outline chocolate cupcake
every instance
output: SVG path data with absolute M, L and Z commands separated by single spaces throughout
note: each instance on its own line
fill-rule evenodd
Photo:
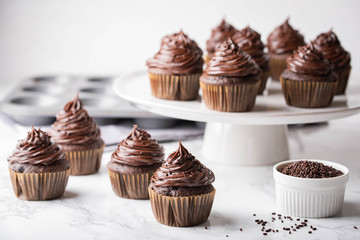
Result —
M 259 89 L 258 94 L 262 94 L 266 86 L 266 83 L 270 73 L 269 60 L 268 54 L 264 52 L 264 45 L 261 39 L 261 35 L 248 26 L 243 29 L 235 33 L 232 38 L 234 42 L 238 45 L 240 49 L 248 53 L 257 64 L 261 68 L 260 79 L 261 80 Z
M 293 51 L 297 49 L 300 46 L 305 45 L 304 38 L 297 30 L 293 29 L 289 22 L 289 17 L 283 24 L 275 28 L 270 34 L 267 39 L 267 47 L 269 51 L 270 61 L 270 75 L 273 80 L 279 80 L 281 74 L 286 68 L 286 59 L 292 55 Z
M 88 114 L 88 113 L 83 107 L 83 105 L 77 94 L 74 99 L 68 102 L 60 113 L 56 115 L 56 120 L 52 125 L 48 133 L 52 136 L 52 140 L 56 142 L 65 152 L 67 158 L 70 162 L 71 166 L 71 175 L 84 175 L 96 173 L 99 169 L 103 151 L 105 145 L 101 137 L 100 129 L 92 118 Z
M 215 194 L 215 189 L 212 185 L 215 179 L 213 172 L 205 166 L 184 148 L 180 142 L 177 150 L 168 156 L 166 160 L 154 174 L 151 179 L 149 190 L 150 200 L 155 219 L 164 225 L 180 227 L 197 225 L 206 221 L 210 213 Z
M 230 38 L 235 34 L 236 30 L 232 25 L 228 23 L 227 23 L 224 18 L 219 25 L 212 29 L 212 33 L 210 38 L 207 40 L 206 45 L 207 52 L 208 54 L 206 58 L 206 62 L 208 62 L 216 51 L 219 45 L 221 45 L 226 39 L 230 37 Z
M 282 74 L 280 79 L 284 96 L 287 104 L 291 106 L 307 108 L 327 107 L 331 104 L 337 85 L 337 75 L 332 70 L 332 66 L 326 58 L 324 58 L 323 54 L 315 48 L 313 42 L 308 45 L 299 47 L 297 51 L 295 51 L 293 55 L 287 59 L 287 68 Z
M 338 85 L 335 94 L 344 94 L 346 89 L 351 69 L 350 63 L 351 59 L 350 54 L 346 51 L 345 51 L 337 37 L 335 33 L 331 29 L 329 32 L 318 35 L 314 41 L 314 45 L 318 50 L 322 52 L 324 56 L 333 66 L 333 70 L 338 76 Z
M 253 108 L 260 84 L 260 76 L 261 70 L 249 54 L 239 48 L 232 39 L 229 38 L 219 46 L 213 57 L 208 63 L 206 68 L 200 79 L 200 85 L 202 90 L 204 102 L 208 108 L 218 111 L 229 112 L 240 112 L 249 111 Z
M 198 83 L 203 67 L 202 51 L 198 46 L 195 41 L 191 40 L 187 35 L 180 31 L 181 32 L 166 36 L 162 40 L 160 50 L 155 55 L 155 56 L 147 61 L 148 71 L 151 87 L 152 95 L 157 98 L 172 100 L 193 100 L 198 97 L 199 83 Z
M 150 179 L 154 172 L 161 166 L 164 155 L 164 150 L 155 139 L 152 139 L 150 134 L 136 125 L 134 125 L 133 129 L 126 139 L 122 140 L 118 145 L 117 149 L 112 155 L 111 160 L 107 165 L 109 175 L 114 193 L 120 197 L 134 199 L 149 199 L 148 188 Z
M 70 171 L 70 165 L 62 149 L 55 143 L 51 142 L 50 137 L 47 133 L 33 127 L 26 138 L 20 141 L 17 145 L 12 155 L 8 158 L 10 175 L 14 191 L 16 196 L 21 199 L 36 201 L 58 198 L 64 194 Z

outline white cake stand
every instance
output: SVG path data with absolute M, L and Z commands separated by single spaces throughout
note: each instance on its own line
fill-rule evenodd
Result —
M 310 109 L 296 108 L 287 106 L 281 92 L 280 82 L 272 82 L 265 94 L 257 97 L 255 106 L 251 112 L 239 113 L 231 113 L 219 112 L 208 109 L 200 98 L 194 101 L 176 101 L 157 99 L 151 95 L 149 80 L 146 71 L 130 72 L 116 80 L 114 84 L 115 92 L 121 97 L 133 103 L 140 108 L 158 114 L 170 117 L 188 120 L 207 122 L 203 141 L 202 158 L 222 163 L 241 165 L 267 165 L 289 159 L 289 151 L 287 135 L 287 124 L 311 123 L 346 117 L 360 112 L 360 85 L 349 86 L 347 94 L 335 97 L 331 106 L 326 108 Z

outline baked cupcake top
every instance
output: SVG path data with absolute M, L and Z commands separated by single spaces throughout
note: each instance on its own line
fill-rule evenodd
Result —
M 50 140 L 51 137 L 45 132 L 39 129 L 32 127 L 31 131 L 30 131 L 25 139 L 19 141 L 12 155 L 8 157 L 8 161 L 10 164 L 17 163 L 23 164 L 42 165 L 48 165 L 52 164 L 57 161 L 65 160 L 65 155 L 62 149 L 55 143 Z
M 223 83 L 228 82 L 226 77 L 231 77 L 235 82 L 234 78 L 242 78 L 250 76 L 254 76 L 257 77 L 261 71 L 261 70 L 255 62 L 248 53 L 239 49 L 238 45 L 230 38 L 229 38 L 219 46 L 217 50 L 214 54 L 210 61 L 209 61 L 201 79 L 209 83 L 215 83 L 219 84 Z M 207 76 L 206 80 L 203 76 Z M 212 77 L 219 77 L 217 78 L 210 78 Z
M 164 155 L 164 150 L 155 139 L 152 139 L 150 134 L 146 131 L 142 129 L 138 128 L 138 126 L 134 125 L 133 129 L 126 139 L 122 140 L 118 145 L 117 149 L 112 155 L 112 161 L 117 163 L 129 165 L 134 166 L 140 166 L 157 164 L 162 162 Z
M 314 41 L 315 48 L 316 48 L 323 53 L 325 58 L 332 64 L 333 64 L 335 68 L 341 68 L 341 67 L 349 65 L 351 60 L 350 54 L 346 51 L 343 48 L 335 33 L 331 30 L 327 32 L 319 34 Z
M 287 69 L 294 73 L 302 75 L 328 76 L 332 71 L 332 67 L 328 60 L 324 57 L 322 53 L 315 48 L 313 42 L 309 44 L 304 46 L 300 46 L 294 53 L 294 54 L 287 59 Z
M 267 49 L 268 47 L 270 53 L 276 54 L 280 54 L 291 53 L 299 47 L 305 44 L 303 35 L 298 32 L 297 30 L 293 29 L 291 25 L 289 23 L 289 18 L 287 18 L 284 23 L 274 29 L 270 34 L 267 39 Z
M 267 66 L 269 61 L 268 55 L 264 52 L 264 45 L 262 41 L 261 40 L 261 35 L 257 32 L 248 26 L 242 29 L 243 30 L 236 31 L 232 38 L 234 42 L 238 45 L 240 49 L 248 53 L 252 58 L 258 65 L 258 66 L 262 68 Z
M 232 37 L 234 34 L 236 30 L 233 26 L 225 21 L 225 19 L 222 19 L 221 23 L 219 25 L 212 29 L 212 33 L 210 38 L 206 43 L 207 46 L 206 47 L 208 54 L 211 55 L 216 51 L 217 47 L 229 37 Z
M 160 49 L 155 55 L 155 56 L 147 61 L 147 65 L 149 69 L 149 72 L 157 74 L 177 74 L 182 75 L 200 73 L 202 72 L 203 63 L 204 63 L 202 56 L 203 52 L 194 41 L 181 31 L 181 32 L 170 35 L 165 36 L 162 40 Z
M 96 142 L 101 139 L 101 134 L 99 128 L 93 119 L 89 116 L 87 111 L 83 107 L 83 103 L 79 98 L 78 93 L 74 99 L 68 102 L 60 113 L 56 115 L 56 121 L 52 125 L 49 133 L 54 141 L 59 144 L 70 145 L 88 145 Z
M 171 153 L 162 165 L 154 174 L 151 179 L 151 183 L 156 187 L 195 187 L 206 186 L 210 185 L 214 182 L 215 178 L 214 174 L 211 170 L 207 168 L 198 160 L 179 142 L 179 147 L 175 152 Z

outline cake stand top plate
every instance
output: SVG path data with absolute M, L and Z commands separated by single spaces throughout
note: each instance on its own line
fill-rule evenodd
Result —
M 360 84 L 354 84 L 350 78 L 350 83 L 348 87 L 346 95 L 335 96 L 331 105 L 326 108 L 298 108 L 287 106 L 281 91 L 281 86 L 279 82 L 272 81 L 264 95 L 257 95 L 255 106 L 252 111 L 239 113 L 219 112 L 208 109 L 200 96 L 197 100 L 191 101 L 177 101 L 158 99 L 151 95 L 150 84 L 146 71 L 135 71 L 123 75 L 114 82 L 114 89 L 117 95 L 133 103 L 140 108 L 157 114 L 180 119 L 208 122 L 217 122 L 252 125 L 265 125 L 296 124 L 326 121 L 334 119 L 346 117 L 360 112 Z

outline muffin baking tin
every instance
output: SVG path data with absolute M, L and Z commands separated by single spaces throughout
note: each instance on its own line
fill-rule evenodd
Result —
M 43 125 L 50 124 L 54 121 L 56 113 L 60 112 L 66 103 L 75 97 L 76 93 L 78 93 L 84 105 L 85 109 L 89 112 L 90 116 L 94 117 L 99 124 L 103 124 L 115 119 L 132 118 L 137 118 L 140 120 L 144 118 L 157 119 L 163 119 L 165 118 L 134 107 L 131 103 L 116 96 L 112 88 L 113 81 L 117 78 L 113 76 L 100 76 L 94 77 L 62 75 L 55 75 L 53 76 L 38 76 L 27 79 L 19 83 L 4 99 L 1 103 L 0 108 L 2 111 L 10 116 L 16 121 L 22 124 L 29 125 Z

